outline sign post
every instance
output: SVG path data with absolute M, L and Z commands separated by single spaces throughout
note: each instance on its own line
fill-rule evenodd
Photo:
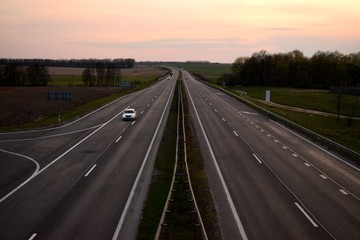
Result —
M 271 93 L 270 95 L 270 90 L 266 90 L 265 100 L 267 104 L 270 102 L 270 97 Z

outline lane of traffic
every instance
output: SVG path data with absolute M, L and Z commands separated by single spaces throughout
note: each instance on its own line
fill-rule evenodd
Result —
M 252 149 L 246 144 L 229 129 L 229 125 L 220 117 L 218 108 L 212 108 L 210 104 L 202 98 L 197 96 L 202 96 L 195 90 L 197 86 L 189 81 L 189 90 L 193 96 L 196 107 L 197 108 L 215 155 L 217 161 L 234 202 L 238 213 L 245 227 L 245 231 L 250 238 L 260 238 L 266 236 L 269 238 L 281 239 L 284 237 L 299 236 L 299 232 L 304 239 L 315 235 L 320 239 L 325 239 L 329 237 L 323 229 L 316 229 L 310 226 L 302 214 L 295 208 L 293 196 L 287 192 L 279 182 L 266 168 L 262 167 L 258 160 L 254 157 Z M 223 204 L 218 206 L 221 215 Z
M 279 141 L 253 121 L 244 115 L 240 111 L 241 106 L 233 107 L 227 104 L 230 111 L 223 110 L 223 114 L 216 110 L 224 107 L 221 102 L 216 99 L 222 94 L 212 94 L 214 96 L 208 106 L 214 106 L 213 110 L 224 123 L 224 119 L 229 119 L 234 127 L 230 127 L 243 136 L 250 145 L 264 161 L 269 164 L 269 168 L 286 187 L 299 198 L 306 203 L 304 208 L 309 209 L 318 219 L 321 215 L 321 221 L 332 234 L 339 236 L 344 236 L 353 237 L 357 235 L 356 225 L 359 221 L 353 211 L 358 212 L 358 208 L 359 204 L 357 199 L 342 199 L 334 196 L 334 190 L 338 193 L 338 184 L 328 184 L 325 186 L 320 182 L 318 183 L 316 178 L 320 175 L 326 176 L 317 171 L 314 178 L 313 173 L 296 165 L 290 159 L 301 159 L 304 163 L 302 165 L 308 168 L 312 165 L 301 157 L 301 155 Z M 202 98 L 206 101 L 211 97 L 206 94 L 202 94 Z M 337 230 L 337 226 L 343 226 L 342 230 Z M 236 119 L 245 120 L 240 124 Z M 343 205 L 348 205 L 347 209 L 343 209 Z M 342 216 L 339 221 L 335 216 Z M 245 129 L 244 122 L 248 125 Z M 201 90 L 207 91 L 205 87 Z M 272 142 L 278 145 L 271 145 Z M 288 155 L 283 151 L 288 151 Z M 313 197 L 319 195 L 323 197 Z M 242 114 L 242 118 L 238 117 Z

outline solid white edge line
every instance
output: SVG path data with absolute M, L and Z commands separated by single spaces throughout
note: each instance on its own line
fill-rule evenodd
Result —
M 27 156 L 12 152 L 11 152 L 4 150 L 0 149 L 0 151 L 10 154 L 11 154 L 25 158 L 33 162 L 36 166 L 36 168 L 32 175 L 26 180 L 23 182 L 18 186 L 2 198 L 0 199 L 0 203 L 2 202 L 10 196 L 19 189 L 36 176 L 39 172 L 40 166 L 38 162 L 31 158 Z
M 261 164 L 262 164 L 262 161 L 256 156 L 258 155 L 252 154 L 257 161 Z
M 97 128 L 97 127 L 101 126 L 101 124 L 99 125 L 87 128 L 74 131 L 64 133 L 60 134 L 51 135 L 39 137 L 33 138 L 14 139 L 6 140 L 0 140 L 0 144 L 1 143 L 7 142 L 5 143 L 12 142 L 28 141 L 39 140 L 44 139 L 57 137 L 62 136 L 64 136 L 72 134 L 81 132 L 90 130 L 91 129 Z
M 238 229 L 243 240 L 247 240 L 248 238 L 245 231 L 240 219 L 233 201 L 222 174 L 219 166 L 217 162 L 214 154 L 209 141 L 206 134 L 198 113 L 191 95 L 186 82 L 185 80 L 184 82 L 192 104 L 201 129 L 203 133 L 204 137 L 209 149 L 210 154 L 214 164 L 224 190 L 228 201 L 232 212 L 234 217 L 237 224 Z
M 85 177 L 87 177 L 94 169 L 97 165 L 98 164 L 94 164 L 92 168 L 85 174 Z
M 316 223 L 306 212 L 296 201 L 295 204 L 298 208 L 303 214 L 311 223 L 314 227 L 318 227 L 318 225 Z
M 174 88 L 173 88 L 170 94 L 162 114 L 159 122 L 156 129 L 145 156 L 134 183 L 128 198 L 121 216 L 116 229 L 112 238 L 113 240 L 117 240 L 118 236 L 120 232 L 131 203 L 133 198 L 141 176 L 146 164 L 156 138 L 164 117 L 165 113 L 170 101 L 171 97 L 173 94 Z

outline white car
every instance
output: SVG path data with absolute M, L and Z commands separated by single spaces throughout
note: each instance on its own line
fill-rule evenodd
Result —
M 122 118 L 125 122 L 125 120 L 135 120 L 137 116 L 137 114 L 135 110 L 136 109 L 125 109 L 123 115 L 122 114 Z

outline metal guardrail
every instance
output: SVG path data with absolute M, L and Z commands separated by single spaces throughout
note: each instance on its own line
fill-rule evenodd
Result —
M 177 200 L 174 196 L 179 189 L 178 185 L 182 184 L 185 191 L 185 193 L 188 198 L 188 203 L 193 209 L 190 214 L 195 214 L 197 223 L 194 226 L 194 237 L 191 239 L 200 239 L 207 240 L 208 238 L 205 229 L 195 197 L 193 190 L 190 176 L 187 161 L 186 138 L 184 116 L 184 112 L 182 96 L 181 90 L 178 90 L 178 108 L 177 131 L 177 136 L 176 153 L 175 163 L 172 180 L 168 195 L 157 230 L 155 237 L 156 240 L 161 239 L 161 234 L 169 227 L 166 222 L 167 218 L 171 213 L 171 205 Z M 177 87 L 180 89 L 180 83 Z

